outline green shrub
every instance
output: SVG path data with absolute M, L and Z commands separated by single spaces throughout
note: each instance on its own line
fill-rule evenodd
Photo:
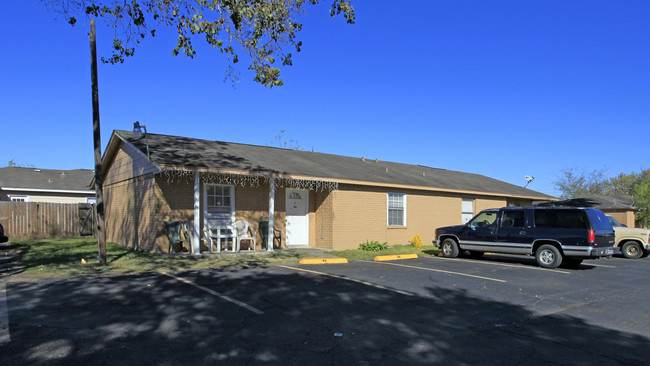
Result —
M 378 251 L 386 249 L 390 248 L 389 247 L 389 246 L 386 242 L 382 243 L 381 243 L 377 241 L 365 241 L 367 242 L 359 244 L 359 249 L 366 251 Z

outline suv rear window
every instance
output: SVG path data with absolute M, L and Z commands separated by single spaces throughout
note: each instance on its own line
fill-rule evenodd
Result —
M 554 209 L 539 209 L 534 210 L 535 226 L 541 228 L 556 228 L 579 229 L 587 229 L 589 228 L 585 217 L 582 210 L 564 209 L 560 210 Z
M 612 226 L 608 219 L 602 211 L 589 209 L 591 210 L 587 210 L 587 213 L 591 222 L 593 230 L 613 230 Z

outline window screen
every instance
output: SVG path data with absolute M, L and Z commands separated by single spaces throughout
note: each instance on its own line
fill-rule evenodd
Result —
M 227 216 L 234 213 L 233 190 L 233 186 L 223 185 L 207 185 L 206 194 L 206 201 L 207 211 L 209 215 Z
M 397 193 L 388 193 L 388 226 L 406 226 L 406 195 Z
M 474 215 L 474 199 L 468 199 L 464 198 L 462 199 L 461 210 L 461 222 L 464 224 L 471 220 Z

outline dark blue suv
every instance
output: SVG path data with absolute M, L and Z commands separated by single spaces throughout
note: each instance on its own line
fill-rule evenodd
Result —
M 8 241 L 8 237 L 4 235 L 4 229 L 2 225 L 0 223 L 0 243 L 6 242 Z
M 599 210 L 591 208 L 557 207 L 548 208 L 538 207 L 528 207 L 524 208 L 512 207 L 513 208 L 490 209 L 482 211 L 464 225 L 444 227 L 436 229 L 434 244 L 441 249 L 444 257 L 457 257 L 461 251 L 467 251 L 473 256 L 481 256 L 485 252 L 534 255 L 538 264 L 545 268 L 555 268 L 563 264 L 567 266 L 577 266 L 585 259 L 593 259 L 612 255 L 614 251 L 614 230 L 606 216 Z

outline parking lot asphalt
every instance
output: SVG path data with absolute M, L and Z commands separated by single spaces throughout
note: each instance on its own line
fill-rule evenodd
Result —
M 531 258 L 487 255 L 482 259 L 432 257 L 390 262 L 352 261 L 348 264 L 279 266 L 60 279 L 32 283 L 5 281 L 0 288 L 5 297 L 4 314 L 0 295 L 0 333 L 5 323 L 4 337 L 0 334 L 0 365 L 138 364 L 173 365 L 223 364 L 228 365 L 393 365 L 398 364 L 477 365 L 647 365 L 650 346 L 650 320 L 646 310 L 650 299 L 646 284 L 650 269 L 650 259 L 630 260 L 619 258 L 585 262 L 579 268 L 547 270 L 537 267 Z

